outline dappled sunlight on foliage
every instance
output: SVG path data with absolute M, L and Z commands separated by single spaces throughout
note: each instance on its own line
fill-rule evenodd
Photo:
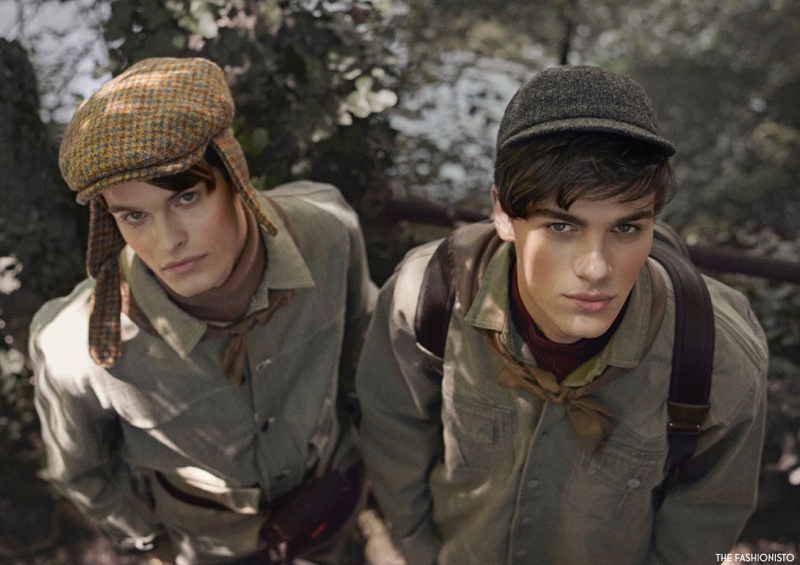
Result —
M 797 378 L 797 364 L 800 359 L 800 285 L 792 283 L 773 281 L 763 278 L 727 273 L 710 273 L 714 276 L 746 294 L 768 338 L 771 355 L 770 378 Z M 747 227 L 735 227 L 729 231 L 694 242 L 734 249 L 743 254 L 759 257 L 769 257 L 797 264 L 800 263 L 800 235 L 792 239 L 785 239 L 770 228 L 756 229 L 751 226 Z
M 263 189 L 300 178 L 331 182 L 339 187 L 349 201 L 357 203 L 365 191 L 384 182 L 383 170 L 390 162 L 393 139 L 382 113 L 396 103 L 393 56 L 380 40 L 387 33 L 381 15 L 370 3 L 285 1 L 281 2 L 182 0 L 136 0 L 113 2 L 105 33 L 111 47 L 110 66 L 115 75 L 140 59 L 152 56 L 206 56 L 224 68 L 238 109 L 234 130 L 248 158 L 252 176 Z

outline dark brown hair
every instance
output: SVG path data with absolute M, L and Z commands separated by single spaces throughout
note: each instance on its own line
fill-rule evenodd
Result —
M 619 198 L 624 202 L 631 202 L 655 193 L 655 212 L 659 211 L 671 198 L 674 192 L 674 174 L 668 158 L 660 147 L 622 135 L 600 132 L 575 132 L 542 136 L 521 144 L 508 146 L 498 153 L 495 163 L 495 182 L 501 207 L 511 218 L 526 218 L 532 205 L 552 197 L 560 208 L 567 209 L 580 197 L 595 200 Z
M 226 169 L 220 157 L 210 144 L 206 150 L 204 156 L 187 170 L 174 174 L 147 180 L 146 182 L 160 188 L 177 192 L 183 191 L 193 187 L 202 181 L 206 182 L 210 193 L 216 188 L 216 184 L 213 170 L 218 169 L 224 174 L 230 183 L 230 178 Z

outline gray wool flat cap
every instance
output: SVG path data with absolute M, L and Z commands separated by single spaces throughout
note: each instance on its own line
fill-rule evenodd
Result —
M 663 149 L 668 157 L 674 155 L 676 150 L 674 145 L 661 136 L 658 121 L 650 100 L 642 87 L 630 78 L 598 67 L 586 66 L 562 66 L 545 70 L 525 82 L 511 99 L 502 118 L 497 139 L 497 152 L 511 145 L 542 135 L 569 132 L 606 132 L 624 135 L 650 143 Z

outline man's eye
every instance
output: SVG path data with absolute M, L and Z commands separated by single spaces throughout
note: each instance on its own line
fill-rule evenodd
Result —
M 180 203 L 185 204 L 187 204 L 193 202 L 197 197 L 197 193 L 193 192 L 188 192 L 181 194 L 179 199 Z
M 122 220 L 131 223 L 135 223 L 139 221 L 143 218 L 143 212 L 131 212 L 122 217 Z
M 619 233 L 626 234 L 632 233 L 638 230 L 637 226 L 635 226 L 631 224 L 623 224 L 619 226 L 618 225 L 616 229 Z
M 570 230 L 571 225 L 564 223 L 554 223 L 549 225 L 549 229 L 555 232 L 560 233 L 566 232 Z

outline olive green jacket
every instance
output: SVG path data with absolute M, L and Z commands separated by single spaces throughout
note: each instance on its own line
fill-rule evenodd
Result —
M 328 185 L 300 182 L 266 192 L 289 216 L 296 242 L 271 204 L 262 198 L 262 206 L 279 231 L 275 238 L 262 233 L 268 257 L 264 278 L 251 303 L 251 311 L 267 307 L 272 289 L 291 289 L 293 294 L 264 327 L 256 323 L 247 336 L 248 374 L 240 389 L 228 383 L 219 365 L 228 337 L 200 340 L 207 326 L 173 304 L 150 272 L 129 249 L 122 252 L 122 265 L 136 301 L 160 335 L 149 334 L 123 315 L 123 354 L 119 363 L 109 371 L 94 364 L 88 355 L 87 332 L 93 281 L 82 281 L 70 296 L 49 302 L 39 311 L 32 322 L 31 353 L 36 369 L 36 400 L 47 456 L 46 474 L 55 486 L 118 541 L 142 540 L 165 528 L 185 563 L 216 563 L 258 549 L 257 531 L 264 519 L 258 508 L 301 483 L 312 468 L 322 471 L 334 465 L 342 444 L 337 407 L 338 390 L 352 390 L 355 366 L 376 294 L 368 273 L 363 239 L 356 216 L 336 189 Z M 135 491 L 140 479 L 149 479 L 158 470 L 179 490 L 223 504 L 232 511 L 198 508 L 172 498 L 154 480 L 147 489 L 155 499 L 155 511 Z
M 643 351 L 651 300 L 650 268 L 643 269 L 634 286 L 622 323 L 605 349 L 566 378 L 567 386 L 580 386 L 594 379 L 609 365 L 631 370 L 594 394 L 620 418 L 606 444 L 595 457 L 581 451 L 562 404 L 545 403 L 528 392 L 501 387 L 494 380 L 504 367 L 500 354 L 489 345 L 477 328 L 499 331 L 503 345 L 519 363 L 536 363 L 510 319 L 508 283 L 512 244 L 502 244 L 491 259 L 475 299 L 465 315 L 456 303 L 448 330 L 442 377 L 438 376 L 415 342 L 413 327 L 422 274 L 437 243 L 413 249 L 381 291 L 355 381 L 362 408 L 362 447 L 374 492 L 409 565 L 471 565 L 570 565 L 590 563 L 686 565 L 716 563 L 715 554 L 729 552 L 755 506 L 764 430 L 767 348 L 764 335 L 744 296 L 716 281 L 707 279 L 714 307 L 716 342 L 710 412 L 703 425 L 695 457 L 708 470 L 698 482 L 671 487 L 659 512 L 654 511 L 652 492 L 663 480 L 667 448 L 667 400 L 674 329 L 674 299 L 668 279 L 666 313 L 651 349 Z M 660 265 L 654 269 L 667 279 Z

